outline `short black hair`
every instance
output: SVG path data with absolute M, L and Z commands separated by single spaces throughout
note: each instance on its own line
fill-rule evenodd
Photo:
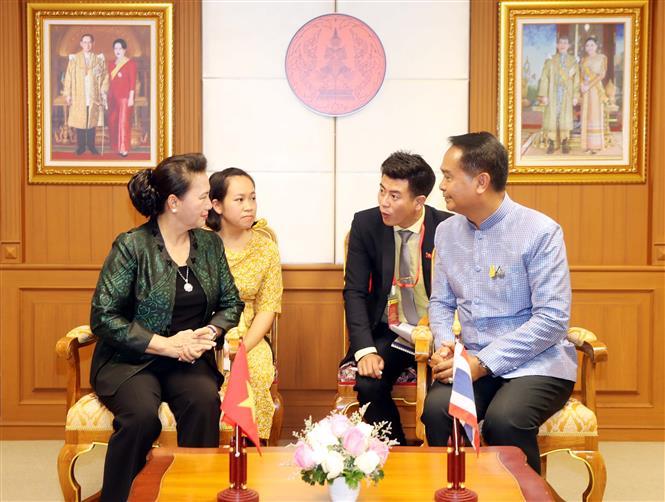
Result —
M 508 155 L 506 149 L 498 140 L 495 136 L 488 132 L 483 131 L 448 137 L 451 145 L 462 150 L 461 165 L 464 171 L 468 174 L 474 176 L 482 172 L 486 172 L 490 175 L 491 185 L 498 192 L 504 191 L 506 185 L 508 174 Z
M 211 201 L 216 199 L 222 203 L 227 194 L 231 178 L 236 176 L 247 177 L 255 187 L 254 179 L 245 171 L 239 168 L 231 167 L 218 172 L 213 173 L 209 180 L 210 182 L 210 191 L 209 196 Z M 221 216 L 211 207 L 206 220 L 206 225 L 214 231 L 219 231 L 221 228 Z
M 136 209 L 143 215 L 151 218 L 162 214 L 165 209 L 165 203 L 171 193 L 180 199 L 189 190 L 193 174 L 200 173 L 205 173 L 207 162 L 205 156 L 199 153 L 189 153 L 181 155 L 176 155 L 162 160 L 156 168 L 143 170 L 133 175 L 127 185 L 131 201 Z
M 435 181 L 435 175 L 433 170 L 429 164 L 419 155 L 403 151 L 396 151 L 389 156 L 381 165 L 381 174 L 392 179 L 396 179 L 407 180 L 410 191 L 414 197 L 421 195 L 428 196 L 434 187 Z
M 124 50 L 128 49 L 127 48 L 127 43 L 124 39 L 120 38 L 117 39 L 112 42 L 112 47 L 113 49 L 118 42 Z

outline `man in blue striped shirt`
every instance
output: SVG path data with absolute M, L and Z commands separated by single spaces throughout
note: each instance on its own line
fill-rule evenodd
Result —
M 461 340 L 471 356 L 471 367 L 478 418 L 483 421 L 482 434 L 487 445 L 515 445 L 523 450 L 531 467 L 540 473 L 537 436 L 540 425 L 564 405 L 572 392 L 576 378 L 577 362 L 574 346 L 566 340 L 571 300 L 570 278 L 562 230 L 556 222 L 543 214 L 515 203 L 505 191 L 508 172 L 507 151 L 491 133 L 483 132 L 450 137 L 451 145 L 442 162 L 443 181 L 440 186 L 448 209 L 458 214 L 439 224 L 435 237 L 436 258 L 429 312 L 436 350 L 431 359 L 433 383 L 428 393 L 422 418 L 430 445 L 445 445 L 450 435 L 452 420 L 448 413 L 452 376 L 452 359 L 454 339 L 451 329 L 456 308 L 462 327 Z

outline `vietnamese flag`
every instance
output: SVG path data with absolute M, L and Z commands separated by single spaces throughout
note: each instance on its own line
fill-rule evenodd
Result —
M 241 342 L 233 362 L 226 394 L 221 405 L 222 416 L 222 420 L 234 428 L 237 424 L 241 430 L 254 444 L 260 452 L 260 443 L 255 415 L 255 403 L 253 393 L 249 381 L 249 374 L 247 360 L 247 356 L 244 344 Z

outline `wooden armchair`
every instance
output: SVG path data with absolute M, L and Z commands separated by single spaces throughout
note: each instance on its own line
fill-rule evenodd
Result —
M 81 487 L 76 479 L 74 469 L 78 457 L 100 445 L 106 445 L 113 431 L 112 423 L 113 415 L 99 400 L 94 392 L 83 394 L 81 386 L 80 349 L 94 345 L 96 339 L 88 325 L 74 328 L 56 343 L 56 354 L 68 362 L 66 403 L 67 413 L 65 427 L 65 443 L 61 449 L 58 458 L 58 475 L 63 495 L 65 501 L 81 501 Z M 154 446 L 177 447 L 176 421 L 167 404 L 162 402 L 159 411 L 159 417 L 162 424 L 162 431 Z M 275 411 L 268 445 L 276 445 L 280 435 L 283 418 L 282 398 L 277 389 L 276 380 L 271 387 Z M 220 444 L 228 443 L 232 433 L 225 430 L 220 421 Z
M 397 406 L 407 440 L 425 441 L 424 426 L 420 419 L 422 415 L 428 382 L 428 360 L 431 352 L 432 336 L 429 326 L 421 325 L 414 330 L 413 337 L 415 345 L 415 358 L 417 363 L 416 372 L 409 368 L 399 377 L 392 391 L 392 398 Z M 353 389 L 355 382 L 356 367 L 354 361 L 341 366 L 338 372 L 337 394 L 335 400 L 335 408 L 339 413 L 349 414 L 359 407 L 356 393 Z M 345 332 L 345 340 L 349 339 Z
M 568 332 L 568 340 L 573 343 L 581 357 L 580 398 L 571 397 L 564 407 L 547 420 L 539 429 L 538 442 L 541 455 L 541 476 L 546 479 L 547 456 L 553 452 L 565 451 L 575 459 L 583 462 L 587 470 L 589 479 L 587 487 L 581 499 L 586 502 L 602 501 L 606 483 L 606 470 L 604 460 L 598 448 L 598 425 L 596 412 L 595 364 L 607 360 L 607 349 L 605 344 L 599 341 L 592 332 L 580 327 L 571 327 Z M 418 402 L 416 408 L 420 419 L 424 403 Z M 428 377 L 426 369 L 417 376 L 425 378 L 428 384 Z M 424 427 L 420 431 L 424 440 Z
M 581 499 L 586 502 L 602 501 L 606 483 L 606 469 L 604 460 L 598 448 L 598 424 L 596 412 L 596 393 L 595 370 L 596 364 L 607 360 L 608 354 L 606 345 L 598 340 L 595 334 L 588 330 L 578 327 L 571 327 L 568 332 L 568 340 L 575 345 L 578 352 L 581 356 L 580 398 L 571 397 L 563 408 L 549 419 L 541 426 L 538 437 L 538 441 L 541 454 L 541 474 L 545 479 L 547 466 L 547 455 L 559 451 L 565 451 L 575 459 L 583 462 L 587 470 L 589 479 L 587 487 Z
M 428 318 L 423 318 L 413 333 L 413 339 L 415 346 L 416 371 L 410 368 L 404 371 L 397 380 L 392 391 L 392 397 L 397 406 L 405 435 L 408 440 L 425 441 L 424 426 L 420 419 L 422 415 L 428 383 L 428 361 L 432 348 L 432 335 L 428 325 Z M 335 399 L 335 408 L 338 412 L 349 414 L 359 407 L 356 393 L 353 389 L 357 370 L 355 362 L 351 361 L 341 366 L 338 371 L 337 380 L 337 393 Z M 343 352 L 347 352 L 348 333 L 346 326 L 346 316 L 344 316 L 343 327 Z M 344 244 L 345 258 L 348 250 L 349 232 L 346 233 Z

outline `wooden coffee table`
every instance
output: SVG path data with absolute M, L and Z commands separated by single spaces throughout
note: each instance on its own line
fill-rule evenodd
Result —
M 152 451 L 147 465 L 135 480 L 129 499 L 133 502 L 154 501 L 215 501 L 218 492 L 228 487 L 228 448 L 211 449 L 157 448 Z M 480 501 L 552 501 L 552 495 L 545 481 L 526 465 L 524 454 L 516 447 L 484 447 L 478 456 L 472 452 L 466 455 L 466 486 L 476 492 Z M 446 484 L 446 457 L 444 448 L 398 447 L 392 449 L 385 466 L 385 477 L 377 486 L 362 484 L 359 501 L 400 501 L 433 500 L 434 492 Z M 259 456 L 255 449 L 248 449 L 248 487 L 258 491 L 262 501 L 299 501 L 328 500 L 327 487 L 308 485 L 300 479 L 299 469 L 293 461 L 293 447 L 262 448 L 263 456 Z

